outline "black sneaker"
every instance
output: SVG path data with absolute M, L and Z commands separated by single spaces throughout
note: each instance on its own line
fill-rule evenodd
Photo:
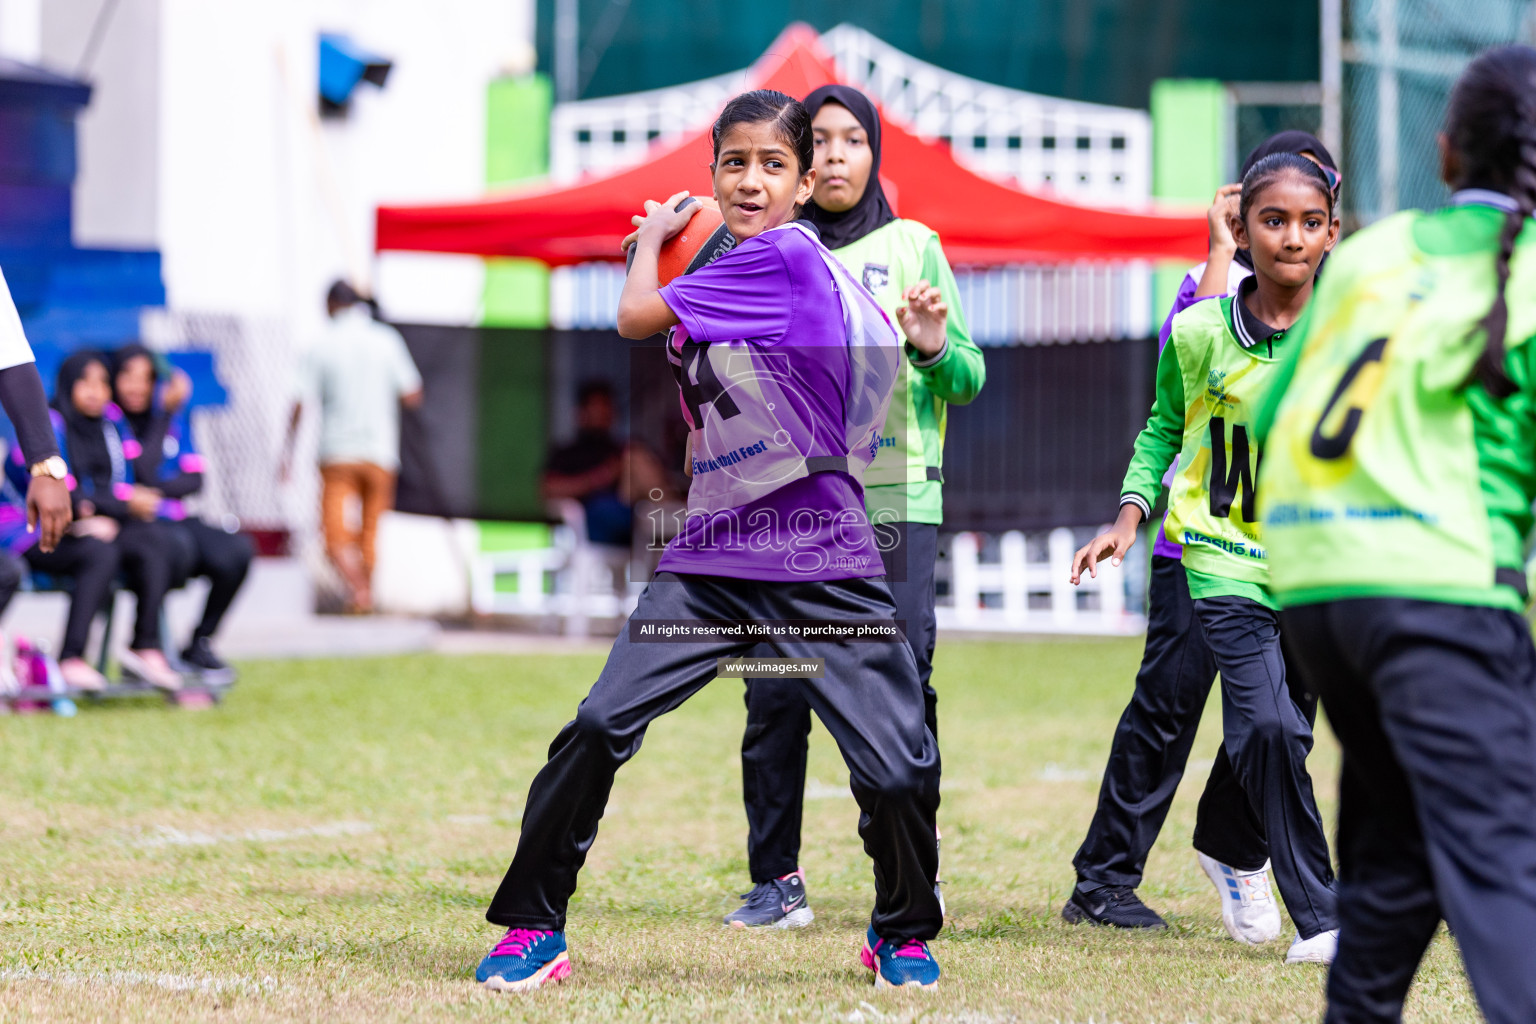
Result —
M 725 924 L 737 928 L 770 927 L 784 929 L 805 927 L 813 922 L 814 914 L 808 904 L 803 873 L 798 870 L 783 877 L 759 884 L 741 897 L 745 905 L 723 918 Z
M 191 644 L 181 652 L 180 659 L 190 670 L 196 674 L 200 682 L 210 686 L 228 685 L 235 680 L 235 671 L 217 656 L 213 650 L 209 638 L 200 637 L 193 640 Z
M 1125 929 L 1159 930 L 1168 928 L 1166 922 L 1138 898 L 1132 886 L 1099 886 L 1086 891 L 1075 885 L 1071 896 L 1062 911 L 1062 917 L 1070 923 L 1076 924 L 1085 922 L 1096 925 L 1104 925 Z

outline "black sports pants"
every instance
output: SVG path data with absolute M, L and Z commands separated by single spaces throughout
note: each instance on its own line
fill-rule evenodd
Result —
M 1341 935 L 1327 987 L 1329 1024 L 1397 1022 L 1416 967 L 1442 916 L 1452 925 L 1477 1002 L 1490 1024 L 1528 1024 L 1536 1019 L 1536 657 L 1529 625 L 1513 611 L 1394 598 L 1350 599 L 1287 609 L 1281 617 L 1307 685 L 1319 693 L 1343 748 L 1339 828 Z
M 1131 699 L 1119 722 L 1104 773 L 1094 818 L 1073 862 L 1079 881 L 1087 885 L 1138 886 L 1142 880 L 1146 859 L 1162 827 L 1183 774 L 1216 672 L 1216 663 L 1196 616 L 1182 561 L 1155 554 L 1151 560 L 1148 619 L 1144 653 Z M 1259 870 L 1270 857 L 1262 823 L 1249 805 L 1224 744 L 1219 748 L 1199 804 L 1194 839 L 1196 849 L 1219 861 L 1244 871 Z M 1316 699 L 1304 698 L 1301 705 L 1310 725 L 1315 713 Z
M 1313 745 L 1311 725 L 1288 688 L 1277 612 L 1245 597 L 1219 596 L 1195 599 L 1195 610 L 1222 679 L 1224 747 L 1240 784 L 1270 841 L 1270 857 L 1276 885 L 1303 940 L 1338 927 L 1337 898 L 1328 847 L 1305 761 Z
M 120 551 L 115 545 L 95 538 L 66 534 L 52 552 L 45 553 L 35 546 L 25 552 L 23 557 L 33 570 L 53 575 L 71 577 L 73 585 L 63 642 L 59 651 L 59 660 L 84 657 L 92 621 L 110 599 L 114 582 L 120 567 Z
M 629 630 L 650 619 L 821 620 L 894 619 L 890 590 L 880 579 L 774 582 L 661 572 L 648 585 L 593 688 L 550 747 L 548 762 L 534 779 L 526 802 L 517 852 L 486 914 L 490 922 L 509 927 L 564 930 L 567 906 L 605 806 L 617 769 L 639 750 L 648 722 L 680 705 L 714 677 L 718 658 L 746 655 L 759 645 L 756 640 L 673 643 L 635 642 Z M 874 863 L 875 903 L 871 924 L 888 941 L 934 938 L 943 923 L 934 887 L 938 853 L 934 829 L 939 797 L 938 746 L 922 721 L 923 700 L 913 658 L 906 644 L 783 640 L 769 645 L 784 657 L 825 659 L 825 678 L 801 680 L 813 709 L 837 741 L 851 775 L 852 790 L 860 808 L 859 832 Z
M 811 706 L 802 680 L 755 678 L 746 683 L 747 724 L 742 743 L 743 792 L 749 829 L 748 846 L 750 874 L 754 883 L 761 883 L 798 869 L 809 732 L 811 728 Z M 938 526 L 930 524 L 901 522 L 878 525 L 887 583 L 896 604 L 896 619 L 902 626 L 917 667 L 923 693 L 925 723 L 936 738 L 936 694 L 930 682 L 935 641 L 934 565 L 937 556 Z
M 163 521 L 145 521 L 130 519 L 121 522 L 115 544 L 120 552 L 129 590 L 136 595 L 136 611 L 131 650 L 159 650 L 162 645 L 160 634 L 160 612 L 167 592 L 186 580 L 179 545 L 173 532 L 174 524 Z
M 233 533 L 211 526 L 200 519 L 193 518 L 180 521 L 167 521 L 168 532 L 178 546 L 177 561 L 178 586 L 188 578 L 200 576 L 208 578 L 210 585 L 202 618 L 192 635 L 193 641 L 214 635 L 245 579 L 255 552 L 253 542 L 245 534 Z

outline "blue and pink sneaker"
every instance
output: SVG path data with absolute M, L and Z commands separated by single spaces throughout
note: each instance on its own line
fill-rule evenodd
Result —
M 571 971 L 563 932 L 510 928 L 477 968 L 476 980 L 489 989 L 514 992 L 531 991 L 549 982 L 558 982 L 569 976 Z
M 875 987 L 915 987 L 926 990 L 936 988 L 941 973 L 940 968 L 927 943 L 921 940 L 909 939 L 899 944 L 894 944 L 881 939 L 870 926 L 860 955 L 864 966 L 875 972 Z

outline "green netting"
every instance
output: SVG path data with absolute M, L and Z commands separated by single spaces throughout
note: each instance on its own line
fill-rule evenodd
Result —
M 1144 0 L 1077 0 L 1071 4 L 1038 0 L 767 0 L 753 5 L 723 4 L 715 0 L 580 0 L 578 43 L 582 52 L 581 99 L 673 85 L 748 67 L 789 23 L 804 20 L 822 32 L 846 21 L 864 28 L 907 53 L 945 68 L 1000 85 L 1080 100 L 1146 109 L 1153 80 L 1183 77 L 1225 80 L 1304 81 L 1317 79 L 1318 8 L 1315 2 L 1235 3 L 1230 0 L 1183 0 L 1177 3 L 1149 3 Z M 540 70 L 551 71 L 554 0 L 538 0 L 536 34 Z M 609 41 L 596 52 L 600 29 Z
M 1436 137 L 1442 126 L 1446 104 L 1455 78 L 1470 59 L 1489 46 L 1530 39 L 1532 10 L 1531 0 L 1348 0 L 1344 9 L 1343 44 L 1344 65 L 1343 104 L 1345 208 L 1351 220 L 1364 224 L 1396 209 L 1433 206 L 1445 201 L 1448 192 L 1439 179 Z

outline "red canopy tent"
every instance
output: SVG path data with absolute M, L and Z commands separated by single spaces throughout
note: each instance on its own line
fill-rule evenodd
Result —
M 923 222 L 937 232 L 952 263 L 976 265 L 1104 259 L 1199 259 L 1208 245 L 1204 215 L 1141 213 L 1081 206 L 1025 192 L 978 175 L 957 164 L 945 144 L 924 140 L 887 121 L 883 138 L 883 176 L 893 183 L 900 215 Z M 566 187 L 542 187 L 466 203 L 420 206 L 382 206 L 377 210 L 376 249 L 534 258 L 552 266 L 622 258 L 618 245 L 646 199 L 661 199 L 685 188 L 696 194 L 710 194 L 711 147 L 707 128 L 677 143 L 656 146 L 644 163 Z M 839 78 L 813 29 L 797 24 L 788 28 L 751 70 L 752 88 L 773 88 L 797 97 Z

